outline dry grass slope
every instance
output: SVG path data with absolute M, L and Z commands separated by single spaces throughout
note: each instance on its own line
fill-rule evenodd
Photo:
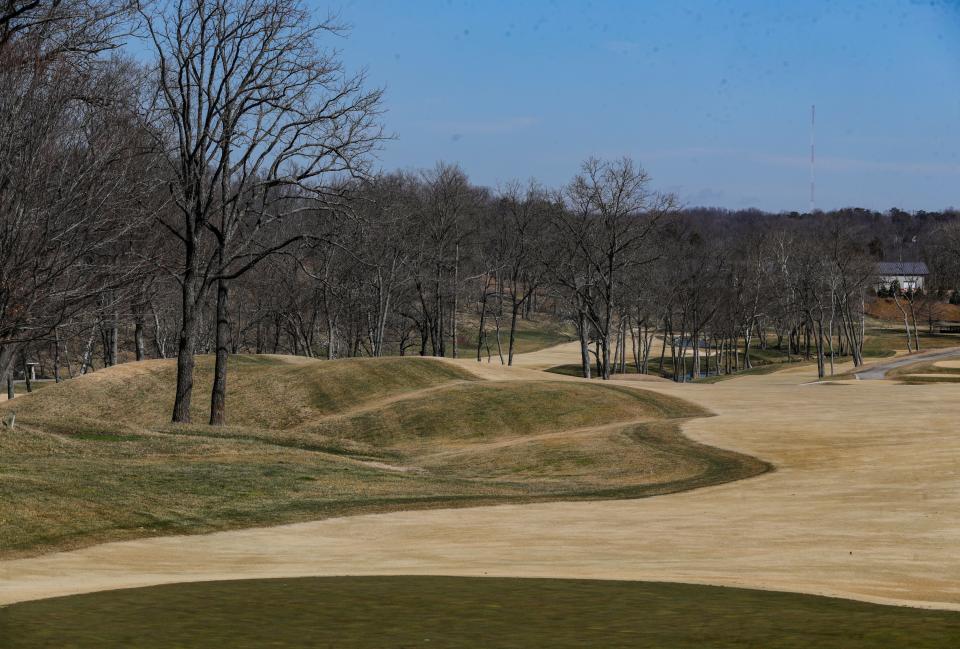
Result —
M 17 410 L 17 429 L 0 434 L 0 555 L 11 556 L 86 545 L 100 541 L 176 533 L 189 533 L 317 519 L 334 515 L 416 508 L 583 498 L 634 497 L 676 491 L 754 475 L 769 468 L 757 459 L 694 443 L 679 433 L 679 422 L 708 413 L 680 399 L 628 388 L 564 381 L 485 381 L 450 363 L 416 357 L 326 362 L 243 356 L 230 360 L 230 426 L 218 429 L 199 424 L 175 427 L 166 421 L 174 378 L 172 361 L 157 361 L 117 366 L 2 405 Z M 198 385 L 206 385 L 211 363 L 206 357 L 198 362 Z M 198 397 L 193 416 L 201 422 L 208 400 Z

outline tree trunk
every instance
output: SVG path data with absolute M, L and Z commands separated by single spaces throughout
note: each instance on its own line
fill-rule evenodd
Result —
M 511 323 L 510 328 L 508 350 L 508 360 L 507 365 L 512 367 L 513 356 L 514 358 L 515 338 L 518 316 L 518 312 L 523 302 L 518 302 L 513 298 L 512 303 Z
M 670 321 L 666 319 L 664 329 L 664 333 L 662 339 L 661 353 L 659 359 L 658 371 L 661 376 L 663 376 L 665 354 L 668 336 L 672 338 L 672 325 Z
M 458 293 L 460 250 L 460 245 L 458 241 L 456 245 L 453 284 L 453 294 L 452 319 L 451 325 L 452 333 L 452 358 L 458 358 L 458 343 L 457 339 L 458 329 L 457 313 L 458 307 Z
M 391 288 L 389 285 L 385 290 L 386 292 L 383 304 L 381 316 L 378 325 L 375 355 L 379 357 L 383 356 L 383 352 L 386 324 L 390 310 L 391 296 Z
M 914 337 L 915 349 L 918 353 L 921 350 L 918 327 L 916 317 L 914 306 L 914 299 L 911 297 L 908 301 L 909 308 L 910 312 L 910 316 L 913 324 L 913 333 Z
M 431 335 L 432 350 L 434 356 L 445 357 L 444 329 L 443 324 L 444 315 L 442 293 L 442 271 L 438 262 L 436 273 L 435 284 L 434 311 L 435 319 L 433 323 L 433 329 Z
M 13 366 L 17 349 L 15 344 L 8 344 L 4 345 L 0 345 L 0 379 L 6 379 L 7 395 L 9 399 L 13 399 L 15 395 L 13 380 Z
M 830 362 L 830 375 L 833 376 L 835 367 L 835 350 L 833 341 L 834 331 L 835 312 L 836 308 L 836 302 L 833 290 L 831 290 L 831 298 L 830 316 L 828 322 L 828 331 L 827 338 L 829 346 Z
M 626 373 L 626 328 L 629 327 L 631 331 L 633 331 L 629 321 L 629 316 L 621 323 L 620 332 L 621 339 L 620 358 L 620 364 L 619 371 L 622 375 Z
M 215 360 L 214 377 L 211 395 L 210 425 L 221 426 L 225 424 L 225 410 L 228 352 L 230 329 L 228 313 L 228 286 L 225 280 L 219 279 L 217 283 Z
M 156 352 L 159 358 L 166 358 L 166 347 L 161 330 L 161 325 L 160 320 L 155 308 L 153 308 L 154 326 L 154 344 Z
M 914 350 L 912 344 L 911 335 L 911 331 L 906 310 L 903 307 L 895 290 L 893 296 L 896 305 L 902 314 L 907 342 L 907 349 L 908 353 L 913 353 Z
M 80 374 L 82 375 L 87 373 L 87 371 L 93 371 L 93 347 L 96 334 L 97 325 L 95 324 L 91 330 L 81 361 Z
M 603 361 L 604 357 L 602 338 L 602 336 L 594 341 L 594 355 L 596 359 L 596 375 L 603 379 L 604 365 Z
M 135 346 L 136 361 L 143 361 L 146 356 L 144 338 L 144 321 L 142 308 L 138 306 L 135 311 L 135 330 L 134 332 Z
M 613 363 L 611 370 L 611 374 L 616 374 L 620 360 L 621 351 L 622 329 L 622 322 L 618 323 L 618 327 L 614 344 Z
M 63 340 L 63 357 L 65 361 L 67 372 L 68 378 L 73 378 L 74 376 L 72 368 L 71 357 L 69 346 L 69 339 Z
M 597 351 L 602 352 L 602 359 L 598 357 L 599 373 L 602 379 L 606 380 L 610 379 L 611 366 L 612 306 L 608 303 L 605 308 L 605 329 L 602 333 L 601 340 L 601 349 Z
M 811 314 L 807 313 L 808 323 L 808 327 L 813 330 L 814 336 L 816 353 L 817 357 L 818 379 L 822 380 L 825 376 L 825 362 L 824 353 L 823 330 L 822 320 L 814 321 Z
M 752 369 L 752 362 L 750 356 L 752 338 L 751 333 L 751 328 L 749 325 L 744 333 L 744 364 L 743 362 L 744 369 Z
M 487 278 L 485 276 L 481 299 L 481 307 L 476 357 L 478 362 L 482 362 L 482 350 L 485 340 L 485 321 L 486 315 L 488 294 L 486 282 Z
M 691 379 L 694 380 L 701 378 L 700 355 L 700 342 L 701 334 L 699 330 L 695 330 L 693 333 L 694 338 L 693 343 L 693 355 L 691 371 Z
M 589 343 L 587 334 L 588 330 L 587 319 L 582 310 L 578 315 L 578 331 L 580 340 L 582 372 L 583 378 L 591 379 L 591 367 L 589 353 Z
M 110 352 L 111 364 L 115 365 L 119 364 L 119 338 L 118 317 L 116 313 L 115 313 L 112 320 L 110 330 Z
M 21 358 L 22 370 L 24 374 L 25 385 L 27 393 L 32 393 L 32 380 L 30 369 L 27 364 L 27 353 L 25 349 L 21 351 Z
M 717 335 L 714 335 L 713 344 L 714 349 L 715 371 L 715 376 L 720 376 L 721 372 L 721 367 L 723 352 L 723 339 Z M 708 359 L 708 369 L 709 367 L 709 357 Z M 709 375 L 709 368 L 708 370 L 708 377 Z
M 194 274 L 192 270 L 188 270 L 184 278 L 182 294 L 182 319 L 178 345 L 176 390 L 172 416 L 172 423 L 191 423 L 191 408 L 196 342 L 196 290 L 194 286 Z
M 60 346 L 59 327 L 54 327 L 54 345 L 53 366 L 53 370 L 55 383 L 59 383 L 61 381 L 60 370 Z
M 330 310 L 329 301 L 325 292 L 324 296 L 324 300 L 327 329 L 327 359 L 332 361 L 335 357 L 335 322 Z
M 643 343 L 642 360 L 640 369 L 640 373 L 645 375 L 648 374 L 649 368 L 648 370 L 649 359 L 656 332 L 656 327 L 651 327 L 647 324 L 644 324 L 643 333 Z

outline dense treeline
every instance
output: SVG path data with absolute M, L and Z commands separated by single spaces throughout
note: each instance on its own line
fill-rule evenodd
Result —
M 930 265 L 933 290 L 950 291 L 960 284 L 960 214 L 850 209 L 811 214 L 683 208 L 672 195 L 656 192 L 646 171 L 631 160 L 587 160 L 563 188 L 514 183 L 493 189 L 474 185 L 459 165 L 441 163 L 428 170 L 375 174 L 370 162 L 381 139 L 381 92 L 345 70 L 325 40 L 342 29 L 331 20 L 319 22 L 296 0 L 188 0 L 147 5 L 110 0 L 13 1 L 0 6 L 0 375 L 8 378 L 34 360 L 59 380 L 127 360 L 174 357 L 179 361 L 173 421 L 189 421 L 194 354 L 216 354 L 210 423 L 225 422 L 227 357 L 236 353 L 284 353 L 326 358 L 415 354 L 513 363 L 519 322 L 544 318 L 567 322 L 580 341 L 582 375 L 608 378 L 617 372 L 655 370 L 680 380 L 750 368 L 752 348 L 770 347 L 816 359 L 823 377 L 840 355 L 862 364 L 866 303 L 875 294 L 878 259 L 924 259 Z M 133 30 L 153 54 L 145 67 L 123 58 L 119 47 Z

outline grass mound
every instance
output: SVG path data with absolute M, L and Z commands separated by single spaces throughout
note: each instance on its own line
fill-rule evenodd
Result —
M 538 647 L 671 648 L 764 649 L 909 647 L 913 649 L 953 647 L 960 643 L 959 613 L 877 605 L 809 595 L 682 584 L 580 580 L 431 577 L 337 577 L 191 583 L 106 592 L 16 604 L 0 610 L 0 635 L 9 649 L 36 649 L 40 647 L 87 648 L 114 646 L 158 647 L 341 647 L 345 649 L 379 649 L 383 647 Z
M 651 393 L 614 387 L 564 382 L 507 381 L 453 384 L 425 394 L 352 415 L 322 419 L 306 429 L 315 434 L 340 437 L 364 443 L 376 448 L 431 446 L 438 444 L 478 442 L 507 436 L 526 436 L 545 432 L 600 425 L 646 417 L 667 418 L 702 416 L 707 413 L 687 402 Z
M 316 361 L 291 361 L 283 357 L 242 355 L 230 357 L 228 368 L 228 414 L 231 425 L 280 429 L 296 426 L 315 418 L 407 392 L 429 388 L 455 381 L 475 380 L 474 376 L 454 365 L 421 358 L 346 359 L 331 363 Z M 38 421 L 70 425 L 81 422 L 138 428 L 164 426 L 169 422 L 175 383 L 175 364 L 168 359 L 120 365 L 82 376 L 16 400 L 11 406 L 25 422 Z M 213 358 L 201 355 L 197 360 L 191 416 L 195 422 L 205 422 L 209 416 L 210 396 L 206 391 L 212 380 Z
M 316 519 L 334 515 L 402 509 L 564 499 L 634 497 L 681 490 L 751 476 L 769 468 L 754 458 L 694 443 L 679 432 L 679 422 L 706 412 L 682 400 L 624 387 L 565 381 L 482 381 L 465 370 L 440 360 L 409 358 L 326 361 L 293 360 L 280 357 L 238 357 L 229 363 L 229 427 L 167 424 L 169 400 L 174 386 L 174 362 L 154 361 L 119 366 L 58 385 L 0 406 L 17 410 L 17 429 L 0 434 L 0 555 L 11 556 L 112 540 L 171 533 L 188 533 Z M 195 421 L 205 421 L 205 400 L 197 394 Z M 199 359 L 198 383 L 210 372 L 210 359 Z

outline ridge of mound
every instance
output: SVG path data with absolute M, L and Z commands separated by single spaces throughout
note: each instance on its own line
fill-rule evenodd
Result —
M 281 429 L 300 425 L 314 418 L 335 413 L 370 402 L 455 381 L 479 380 L 467 371 L 454 365 L 427 358 L 344 359 L 333 362 L 278 356 L 231 355 L 228 365 L 228 418 L 231 425 Z M 133 428 L 164 426 L 169 422 L 175 383 L 176 361 L 167 359 L 121 364 L 69 380 L 40 392 L 19 397 L 9 405 L 25 423 L 41 420 L 46 423 L 100 422 L 107 426 Z M 210 399 L 207 389 L 212 380 L 213 360 L 212 356 L 197 356 L 192 412 L 194 422 L 207 421 Z

